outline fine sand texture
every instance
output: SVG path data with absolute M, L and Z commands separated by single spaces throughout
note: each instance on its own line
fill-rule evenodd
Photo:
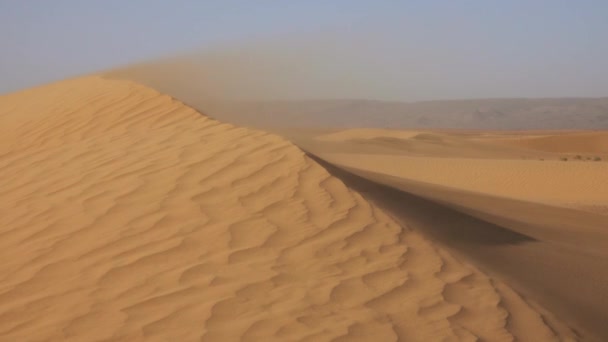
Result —
M 213 121 L 170 97 L 134 83 L 93 77 L 69 80 L 0 97 L 0 299 L 0 341 L 460 341 L 570 341 L 586 339 L 543 308 L 519 294 L 499 278 L 492 278 L 427 238 L 400 219 L 396 219 L 352 189 L 287 140 L 270 134 Z
M 578 329 L 595 332 L 598 340 L 608 339 L 608 329 L 605 323 L 608 316 L 608 193 L 608 165 L 605 154 L 608 132 L 497 132 L 411 131 L 355 129 L 328 133 L 311 132 L 307 138 L 304 130 L 284 132 L 310 153 L 339 168 L 335 173 L 344 180 L 355 175 L 384 186 L 365 190 L 366 199 L 371 200 L 393 216 L 427 234 L 430 238 L 459 255 L 467 258 L 486 271 L 509 279 L 509 284 L 533 298 L 538 299 L 555 313 L 575 324 Z M 395 194 L 388 190 L 398 189 L 411 195 Z M 360 187 L 359 180 L 349 182 L 351 188 Z

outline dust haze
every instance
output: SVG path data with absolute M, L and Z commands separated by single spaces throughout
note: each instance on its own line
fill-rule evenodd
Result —
M 493 85 L 483 86 L 494 75 L 488 66 L 452 63 L 447 65 L 433 52 L 426 57 L 419 52 L 406 53 L 372 36 L 347 39 L 329 34 L 323 38 L 300 37 L 291 39 L 279 39 L 240 44 L 227 45 L 204 51 L 192 52 L 115 69 L 104 73 L 108 77 L 129 79 L 145 84 L 170 95 L 213 117 L 236 124 L 268 129 L 279 127 L 381 127 L 479 129 L 595 129 L 608 128 L 608 97 L 546 97 L 528 83 L 517 83 L 514 79 L 517 72 L 509 69 L 512 79 L 497 78 Z M 561 94 L 563 90 L 549 87 L 548 94 Z
M 8 205 L 0 220 L 3 279 L 0 340 L 150 340 L 209 341 L 239 340 L 392 341 L 476 340 L 493 341 L 608 341 L 608 273 L 608 133 L 608 98 L 557 97 L 576 84 L 561 81 L 533 92 L 534 83 L 516 82 L 514 70 L 505 67 L 500 78 L 476 55 L 453 46 L 455 53 L 446 56 L 421 48 L 408 54 L 368 35 L 348 41 L 326 35 L 317 40 L 294 39 L 219 48 L 125 67 L 0 96 L 0 175 L 7 185 L 0 192 L 0 201 Z M 472 55 L 472 60 L 458 60 L 461 53 Z

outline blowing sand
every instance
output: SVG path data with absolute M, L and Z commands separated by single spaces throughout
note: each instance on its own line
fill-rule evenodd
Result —
M 462 261 L 362 197 L 288 141 L 275 135 L 215 122 L 172 98 L 133 83 L 87 76 L 0 97 L 0 204 L 0 341 L 89 341 L 93 340 L 206 341 L 256 340 L 439 341 L 443 340 L 528 341 L 577 340 L 580 336 L 539 306 L 520 296 L 501 280 L 490 277 Z
M 317 135 L 303 131 L 287 132 L 298 144 L 317 157 L 338 167 L 341 180 L 355 175 L 388 187 L 367 189 L 364 194 L 388 213 L 420 231 L 456 254 L 467 258 L 486 271 L 509 279 L 509 284 L 531 297 L 540 299 L 542 303 L 580 329 L 595 332 L 599 341 L 608 338 L 608 329 L 605 323 L 608 316 L 608 212 L 608 168 L 605 145 L 608 140 L 608 132 L 472 132 L 438 131 L 414 132 L 410 131 L 354 129 Z M 398 189 L 418 197 L 391 194 L 389 190 Z M 348 184 L 353 188 L 359 187 L 360 179 Z

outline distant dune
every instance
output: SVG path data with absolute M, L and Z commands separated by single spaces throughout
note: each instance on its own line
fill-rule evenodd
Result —
M 523 298 L 500 280 L 491 278 L 394 219 L 332 175 L 288 141 L 277 136 L 213 121 L 170 97 L 131 82 L 89 77 L 65 81 L 0 97 L 0 200 L 3 204 L 0 217 L 0 290 L 0 339 L 8 341 L 61 340 L 81 341 L 102 340 L 228 341 L 235 340 L 433 341 L 444 340 L 528 341 L 575 340 L 581 337 L 531 300 Z
M 606 338 L 608 334 L 604 319 L 608 314 L 608 238 L 608 153 L 608 132 L 570 132 L 412 131 L 369 129 L 356 129 L 327 131 L 296 129 L 283 132 L 310 153 L 350 173 L 335 171 L 343 180 L 353 179 L 353 174 L 374 182 L 418 196 L 396 195 L 384 187 L 366 186 L 366 199 L 372 199 L 391 215 L 427 234 L 457 254 L 470 259 L 483 268 L 508 279 L 511 284 L 531 297 L 538 298 L 562 317 L 577 322 L 577 326 L 593 331 Z M 361 179 L 349 185 L 358 189 Z
M 504 142 L 519 147 L 541 151 L 556 153 L 583 153 L 592 154 L 594 153 L 604 155 L 608 154 L 608 134 L 604 131 L 600 132 L 575 132 L 568 134 L 555 135 L 547 134 L 528 137 L 524 136 L 516 136 L 504 140 Z M 498 138 L 496 142 L 501 142 Z
M 304 130 L 288 130 L 284 133 L 304 147 L 327 160 L 343 166 L 358 167 L 364 164 L 367 171 L 384 173 L 435 185 L 508 198 L 566 206 L 608 206 L 608 132 L 501 132 L 413 131 L 370 129 L 349 129 L 313 135 L 307 139 L 301 139 Z

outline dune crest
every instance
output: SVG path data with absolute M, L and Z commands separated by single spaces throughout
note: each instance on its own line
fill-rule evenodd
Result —
M 577 340 L 577 335 L 547 312 L 523 299 L 505 284 L 452 257 L 410 228 L 403 226 L 333 176 L 288 141 L 267 133 L 215 122 L 170 97 L 131 82 L 88 76 L 0 97 L 0 175 L 3 179 L 0 196 L 3 206 L 0 217 L 0 339 L 10 341 L 43 340 L 69 341 L 118 340 L 229 341 L 233 340 L 384 341 L 398 340 L 417 341 L 460 340 L 524 341 Z

